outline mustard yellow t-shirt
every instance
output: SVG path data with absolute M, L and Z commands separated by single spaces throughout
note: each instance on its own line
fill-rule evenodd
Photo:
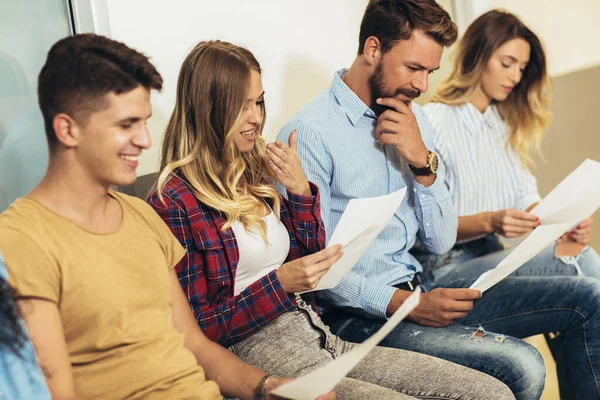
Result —
M 123 219 L 117 231 L 109 234 L 96 234 L 85 230 L 29 198 L 18 199 L 0 217 L 0 245 L 9 273 L 10 281 L 20 296 L 41 298 L 57 304 L 60 314 L 73 370 L 77 394 L 92 399 L 221 399 L 217 385 L 213 382 L 205 380 L 204 372 L 196 363 L 196 359 L 184 346 L 184 337 L 174 329 L 172 319 L 171 286 L 169 272 L 186 252 L 157 214 L 141 200 L 111 191 L 110 195 L 119 201 L 123 211 Z

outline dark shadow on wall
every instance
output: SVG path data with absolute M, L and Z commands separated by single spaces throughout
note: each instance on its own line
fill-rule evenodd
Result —
M 542 141 L 542 148 L 543 159 L 536 155 L 535 159 L 537 167 L 533 171 L 538 179 L 540 194 L 545 195 L 584 160 L 588 157 L 600 162 L 600 102 L 597 98 L 600 94 L 600 65 L 553 79 L 553 99 L 552 110 L 554 114 L 554 119 Z M 595 217 L 595 225 L 592 246 L 600 252 L 600 212 L 596 212 Z

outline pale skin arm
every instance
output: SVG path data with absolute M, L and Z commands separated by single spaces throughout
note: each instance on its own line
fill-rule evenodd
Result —
M 525 212 L 514 209 L 506 209 L 497 211 L 480 213 L 468 216 L 461 216 L 458 220 L 458 225 L 457 240 L 463 240 L 491 233 L 496 233 L 502 236 L 509 238 L 521 236 L 530 232 L 541 224 L 539 219 L 534 215 L 525 210 Z
M 72 370 L 59 311 L 56 305 L 50 301 L 35 299 L 24 299 L 17 302 L 22 317 L 25 323 L 32 342 L 41 368 L 53 400 L 84 400 L 76 394 Z
M 459 217 L 457 240 L 464 240 L 487 234 L 495 233 L 509 238 L 524 235 L 540 225 L 539 219 L 529 212 L 539 203 L 536 202 L 528 207 L 524 212 L 513 209 L 506 209 L 493 212 L 487 212 L 466 216 Z
M 172 306 L 174 328 L 185 336 L 184 346 L 193 353 L 199 365 L 204 369 L 207 379 L 215 381 L 223 393 L 230 397 L 238 397 L 242 399 L 254 399 L 253 391 L 262 377 L 266 376 L 264 372 L 245 363 L 229 351 L 206 337 L 199 327 L 181 287 L 175 270 L 171 270 L 170 275 L 172 290 Z M 268 383 L 267 391 L 272 390 L 288 380 L 273 377 Z M 335 400 L 335 394 L 331 392 L 322 396 L 317 400 Z M 276 399 L 276 396 L 268 396 L 267 399 Z

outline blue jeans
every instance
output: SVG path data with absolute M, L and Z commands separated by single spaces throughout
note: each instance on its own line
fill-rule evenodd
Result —
M 472 242 L 455 246 L 451 251 L 443 255 L 436 255 L 417 250 L 411 253 L 422 263 L 426 275 L 433 280 L 439 280 L 446 274 L 452 271 L 460 275 L 466 273 L 470 276 L 482 273 L 497 266 L 513 249 L 505 249 L 496 236 L 492 235 Z M 587 276 L 600 278 L 600 257 L 589 245 L 576 256 L 556 257 L 556 243 L 547 247 L 511 275 L 516 276 Z
M 403 322 L 382 341 L 380 345 L 420 352 L 444 359 L 476 369 L 498 378 L 511 388 L 517 399 L 539 399 L 545 384 L 545 368 L 541 357 L 537 350 L 520 339 L 538 334 L 555 333 L 551 348 L 556 359 L 562 399 L 600 399 L 600 314 L 596 312 L 600 304 L 600 280 L 592 277 L 562 276 L 544 276 L 544 265 L 531 264 L 525 270 L 516 272 L 526 275 L 508 277 L 485 293 L 481 299 L 475 302 L 473 310 L 464 318 L 447 327 L 437 328 L 423 326 L 410 322 Z M 368 338 L 382 326 L 384 321 L 369 319 L 361 315 L 340 311 L 325 313 L 323 318 L 335 334 L 348 341 L 361 342 Z M 438 277 L 425 278 L 423 285 L 427 291 L 436 287 L 459 288 L 469 287 L 486 268 L 474 259 Z M 554 268 L 561 264 L 549 265 L 546 274 L 553 275 Z

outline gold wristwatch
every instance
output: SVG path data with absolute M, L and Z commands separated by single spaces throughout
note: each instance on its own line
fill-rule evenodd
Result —
M 436 154 L 430 151 L 428 157 L 426 166 L 421 168 L 417 168 L 411 165 L 409 165 L 414 175 L 419 176 L 426 176 L 437 173 L 438 167 L 438 158 Z

